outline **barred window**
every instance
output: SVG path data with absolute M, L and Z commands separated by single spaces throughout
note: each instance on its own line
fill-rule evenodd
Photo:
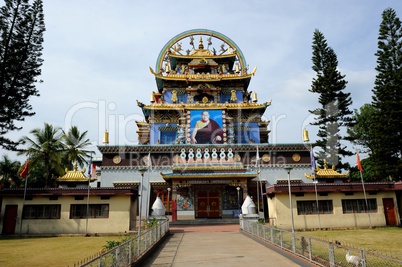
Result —
M 333 214 L 333 205 L 332 200 L 319 200 L 318 203 L 318 212 L 317 211 L 317 201 L 297 201 L 297 209 L 298 215 L 313 215 L 319 213 L 322 214 Z
M 90 204 L 89 207 L 89 211 L 88 218 L 108 218 L 109 216 L 109 204 Z M 70 219 L 79 219 L 86 218 L 87 216 L 87 205 L 85 204 L 74 204 L 70 206 Z
M 348 199 L 346 200 L 342 200 L 342 205 L 343 213 L 360 213 L 377 212 L 377 200 L 375 199 L 367 199 L 368 207 L 367 207 L 365 199 Z
M 23 212 L 23 219 L 60 219 L 61 211 L 61 205 L 24 205 Z

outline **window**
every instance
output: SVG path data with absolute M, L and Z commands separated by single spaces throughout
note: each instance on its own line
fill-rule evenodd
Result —
M 60 219 L 61 209 L 61 205 L 25 205 L 23 209 L 23 219 Z
M 177 96 L 179 104 L 180 103 L 186 103 L 187 101 L 187 94 L 183 93 L 185 94 L 181 94 L 178 92 Z
M 367 208 L 366 201 L 363 199 L 350 199 L 348 200 L 342 200 L 342 205 L 343 213 L 360 213 L 377 212 L 377 203 L 376 199 L 367 199 L 368 206 Z
M 176 139 L 176 133 L 175 131 L 173 132 L 161 132 L 161 136 L 160 141 L 161 144 L 173 144 Z
M 176 139 L 176 138 L 178 127 L 173 125 L 171 126 L 169 123 L 165 125 L 167 126 L 162 126 L 158 127 L 159 133 L 160 131 L 159 140 L 160 144 L 173 144 Z
M 318 203 L 318 212 L 317 211 L 317 201 L 297 201 L 297 209 L 298 215 L 313 215 L 319 213 L 322 214 L 333 214 L 333 207 L 332 200 L 319 200 Z
M 220 101 L 221 103 L 230 102 L 231 95 L 230 93 L 226 94 L 222 92 L 220 96 Z
M 90 204 L 89 207 L 89 217 L 87 218 L 108 218 L 109 216 L 109 204 Z M 70 219 L 79 219 L 86 218 L 87 216 L 87 205 L 85 204 L 72 204 L 70 208 Z

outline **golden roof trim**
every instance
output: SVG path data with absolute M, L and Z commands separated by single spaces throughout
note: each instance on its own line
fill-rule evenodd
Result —
M 242 75 L 234 73 L 235 74 L 204 74 L 206 73 L 191 74 L 185 73 L 187 74 L 168 74 L 165 76 L 161 74 L 156 73 L 151 67 L 149 67 L 150 71 L 155 77 L 156 78 L 167 80 L 176 80 L 189 81 L 187 80 L 196 81 L 206 81 L 204 80 L 211 81 L 231 80 L 244 79 L 251 78 L 255 73 L 254 69 L 251 73 L 247 74 L 242 74 Z
M 190 55 L 183 55 L 171 53 L 169 53 L 168 56 L 171 57 L 179 58 L 184 59 L 200 58 L 215 59 L 229 58 L 236 57 L 237 55 L 236 53 L 232 53 L 219 55 L 213 55 L 211 52 L 209 55 L 205 54 L 199 54 L 195 53 Z
M 173 166 L 173 170 L 214 170 L 245 170 L 247 169 L 242 166 L 231 165 L 225 166 L 215 166 L 211 165 L 205 166 L 190 166 L 186 164 L 185 165 L 179 166 Z
M 78 171 L 78 167 L 76 163 L 74 166 L 74 170 L 70 171 L 66 168 L 65 170 L 66 174 L 63 176 L 58 178 L 57 181 L 62 182 L 88 182 L 89 179 L 91 179 L 87 177 L 83 174 L 86 172 L 86 168 L 85 168 L 82 170 Z
M 219 174 L 215 173 L 201 174 L 200 173 L 196 174 L 175 174 L 171 173 L 167 174 L 160 172 L 161 176 L 165 179 L 188 179 L 186 178 L 205 179 L 218 178 L 223 179 L 221 178 L 229 179 L 233 179 L 233 177 L 254 178 L 258 176 L 258 174 L 256 173 L 231 173 Z
M 314 179 L 321 178 L 347 178 L 347 175 L 348 177 L 350 171 L 348 169 L 348 171 L 344 173 L 340 173 L 335 170 L 335 165 L 332 166 L 332 168 L 328 168 L 326 161 L 324 159 L 324 168 L 322 169 L 317 166 L 316 165 L 316 169 L 315 174 L 305 174 L 305 177 L 312 180 Z
M 212 109 L 240 109 L 238 108 L 245 109 L 259 109 L 267 107 L 268 103 L 263 103 L 259 104 L 255 103 L 243 103 L 245 102 L 237 103 L 180 103 L 176 104 L 168 103 L 154 103 L 149 105 L 145 105 L 137 100 L 138 107 L 139 106 L 146 109 L 158 109 L 165 110 L 177 109 L 196 110 L 207 109 L 205 108 Z

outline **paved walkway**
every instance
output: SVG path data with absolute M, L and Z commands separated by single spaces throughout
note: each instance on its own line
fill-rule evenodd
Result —
M 214 266 L 232 266 L 230 267 L 243 266 L 311 266 L 302 262 L 294 261 L 288 256 L 279 254 L 275 251 L 240 232 L 239 224 L 233 225 L 215 225 L 193 226 L 185 226 L 181 225 L 170 226 L 171 235 L 161 245 L 156 252 L 151 255 L 142 266 L 163 267 L 171 266 L 176 267 L 201 266 L 205 267 Z

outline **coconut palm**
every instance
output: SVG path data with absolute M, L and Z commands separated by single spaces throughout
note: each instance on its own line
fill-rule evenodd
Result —
M 86 158 L 88 158 L 93 151 L 85 149 L 91 144 L 90 140 L 86 137 L 87 131 L 82 133 L 78 130 L 77 126 L 72 126 L 66 134 L 63 130 L 63 140 L 66 151 L 66 155 L 69 162 L 72 166 L 76 162 L 81 168 L 87 163 Z
M 22 164 L 18 161 L 11 161 L 7 155 L 3 155 L 1 160 L 0 163 L 0 187 L 3 186 L 7 187 L 9 186 L 20 187 L 21 181 L 20 177 L 18 175 L 18 171 Z
M 22 137 L 20 140 L 22 143 L 27 145 L 27 149 L 21 150 L 19 154 L 26 154 L 30 159 L 30 164 L 33 166 L 43 164 L 44 166 L 44 172 L 45 184 L 47 188 L 49 185 L 49 181 L 54 173 L 57 177 L 59 175 L 63 168 L 61 165 L 61 160 L 64 150 L 65 152 L 64 146 L 62 142 L 63 138 L 63 134 L 60 128 L 51 126 L 51 124 L 45 123 L 43 129 L 37 128 L 30 131 L 33 136 L 33 138 L 26 136 Z

